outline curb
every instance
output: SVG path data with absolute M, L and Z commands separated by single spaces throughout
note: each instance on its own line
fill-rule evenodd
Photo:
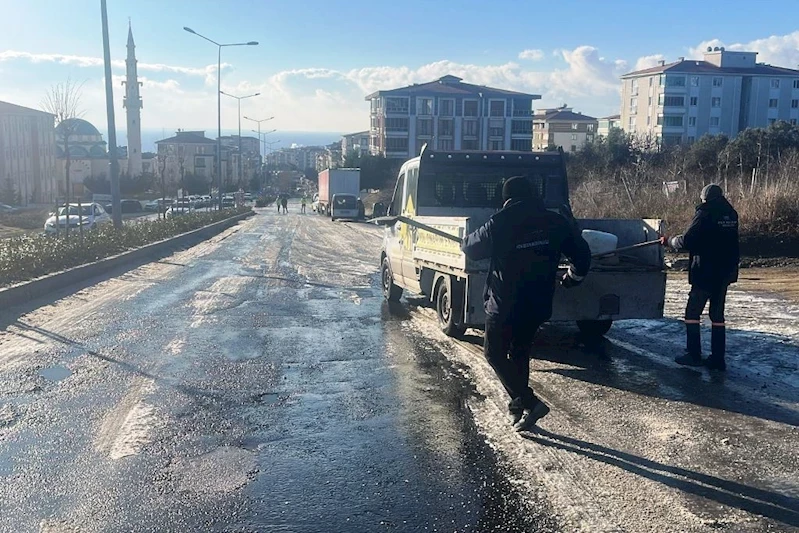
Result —
M 253 210 L 182 234 L 91 263 L 74 267 L 69 269 L 0 289 L 0 309 L 5 309 L 34 299 L 115 269 L 122 269 L 126 272 L 154 259 L 168 255 L 176 248 L 201 242 L 231 227 L 240 221 L 256 214 Z

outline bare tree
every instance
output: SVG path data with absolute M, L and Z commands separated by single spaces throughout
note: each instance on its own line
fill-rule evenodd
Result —
M 71 158 L 69 140 L 74 135 L 78 125 L 77 119 L 84 115 L 80 103 L 82 90 L 84 83 L 76 84 L 69 77 L 66 82 L 53 85 L 46 94 L 41 104 L 43 109 L 54 116 L 59 128 L 59 133 L 64 143 L 64 154 L 66 158 L 65 173 L 67 216 L 67 221 L 65 227 L 66 235 L 69 236 L 68 209 L 71 193 L 70 172 L 71 164 Z M 58 226 L 58 216 L 55 224 Z

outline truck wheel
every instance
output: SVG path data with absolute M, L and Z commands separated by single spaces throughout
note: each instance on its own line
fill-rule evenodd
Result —
M 589 338 L 600 338 L 608 332 L 612 325 L 612 320 L 578 320 L 577 325 L 582 335 Z
M 388 258 L 384 258 L 381 267 L 381 271 L 382 291 L 385 299 L 390 302 L 394 302 L 399 301 L 403 292 L 402 288 L 394 284 L 393 279 L 393 275 Z
M 464 326 L 458 323 L 457 318 L 463 305 L 462 301 L 458 301 L 459 297 L 452 294 L 449 283 L 444 278 L 439 282 L 435 302 L 436 311 L 440 327 L 443 333 L 451 337 L 460 337 L 465 333 L 466 329 Z

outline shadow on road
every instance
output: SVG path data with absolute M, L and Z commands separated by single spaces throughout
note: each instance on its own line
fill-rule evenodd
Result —
M 538 429 L 537 431 L 523 434 L 524 438 L 541 445 L 574 453 L 624 470 L 690 494 L 702 497 L 724 505 L 766 517 L 794 527 L 799 525 L 799 498 L 784 495 L 674 466 L 664 464 L 596 444 Z

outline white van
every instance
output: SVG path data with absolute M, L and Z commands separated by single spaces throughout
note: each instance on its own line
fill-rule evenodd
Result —
M 339 218 L 353 219 L 353 220 L 357 219 L 359 215 L 358 202 L 357 196 L 350 194 L 334 194 L 331 200 L 331 208 L 330 212 L 332 222 Z

